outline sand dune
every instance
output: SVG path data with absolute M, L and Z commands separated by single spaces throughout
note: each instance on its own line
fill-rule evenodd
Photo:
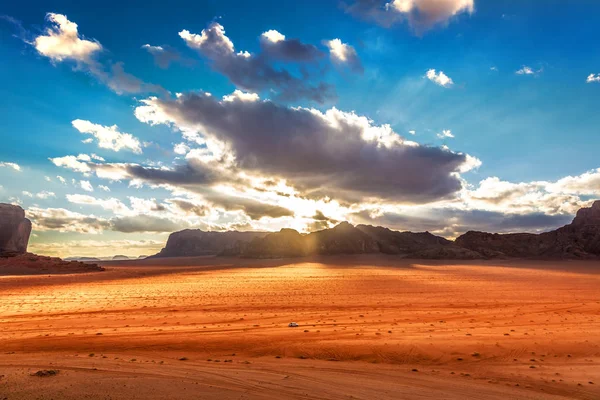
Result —
M 2 277 L 0 283 L 0 396 L 16 399 L 52 398 L 59 399 L 196 399 L 341 398 L 386 399 L 466 399 L 520 399 L 600 399 L 600 266 L 591 262 L 532 263 L 512 262 L 480 264 L 400 261 L 383 257 L 336 258 L 293 261 L 240 261 L 208 258 L 173 261 L 180 266 L 164 265 L 167 260 L 109 265 L 103 274 Z M 59 370 L 56 376 L 39 377 L 29 375 L 41 370 Z M 288 328 L 289 321 L 299 322 L 299 328 Z

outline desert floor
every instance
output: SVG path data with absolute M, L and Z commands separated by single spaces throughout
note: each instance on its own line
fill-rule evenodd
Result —
M 382 257 L 334 257 L 292 261 L 244 261 L 213 258 L 158 260 L 107 265 L 105 272 L 70 275 L 0 277 L 0 399 L 436 399 L 600 399 L 600 263 L 585 262 L 521 262 L 449 263 L 400 260 Z M 31 376 L 39 370 L 59 370 L 56 376 Z M 292 320 L 301 327 L 288 328 Z

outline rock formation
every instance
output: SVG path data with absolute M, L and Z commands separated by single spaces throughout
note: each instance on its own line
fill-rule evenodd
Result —
M 156 257 L 216 255 L 226 255 L 253 258 L 272 258 L 295 257 L 314 255 L 367 254 L 382 253 L 417 259 L 465 259 L 520 258 L 600 258 L 600 201 L 596 201 L 590 208 L 581 209 L 571 224 L 550 232 L 539 234 L 518 233 L 512 234 L 498 234 L 470 231 L 458 238 L 453 242 L 427 232 L 419 233 L 394 231 L 387 228 L 364 225 L 353 226 L 345 221 L 335 227 L 303 235 L 293 229 L 283 229 L 279 232 L 269 233 L 243 232 L 205 232 L 198 230 L 185 230 L 171 234 L 165 248 Z
M 553 231 L 539 234 L 527 234 L 523 233 L 507 234 L 496 234 L 470 231 L 456 239 L 456 244 L 462 247 L 479 253 L 488 258 L 507 257 L 530 258 L 550 258 L 554 259 L 577 258 L 595 258 L 600 256 L 600 201 L 596 201 L 590 208 L 584 208 L 580 209 L 572 223 Z
M 157 254 L 151 258 L 166 257 L 199 256 L 225 254 L 239 254 L 244 246 L 256 238 L 261 238 L 268 234 L 265 232 L 206 232 L 199 230 L 193 230 L 188 229 L 173 233 L 169 236 L 166 246 Z
M 303 235 L 294 230 L 284 229 L 276 233 L 269 234 L 263 238 L 256 238 L 241 250 L 239 256 L 253 258 L 269 258 L 294 257 L 312 255 L 372 254 L 380 253 L 397 255 L 407 257 L 436 259 L 441 258 L 456 258 L 467 259 L 478 258 L 482 256 L 470 250 L 460 248 L 450 241 L 428 233 L 397 232 L 386 228 L 363 225 L 354 226 L 344 221 L 335 227 Z
M 87 264 L 75 261 L 67 261 L 54 257 L 40 256 L 26 252 L 32 228 L 31 222 L 25 218 L 25 212 L 21 207 L 9 204 L 0 203 L 0 275 L 20 275 L 89 272 L 102 271 L 105 269 L 95 264 Z
M 16 255 L 26 253 L 28 242 L 31 232 L 32 226 L 30 221 L 25 218 L 25 211 L 19 206 L 0 203 L 0 254 L 8 255 L 11 254 Z

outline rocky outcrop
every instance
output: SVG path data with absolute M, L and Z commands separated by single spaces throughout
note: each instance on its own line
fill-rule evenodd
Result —
M 586 259 L 600 257 L 600 201 L 596 201 L 590 208 L 584 208 L 580 209 L 572 223 L 556 230 L 539 234 L 527 234 L 523 233 L 509 234 L 496 234 L 481 232 L 468 232 L 456 239 L 456 244 L 464 248 L 480 253 L 487 258 L 510 257 L 526 258 L 577 259 Z
M 0 203 L 0 255 L 14 255 L 26 253 L 32 226 L 31 222 L 25 218 L 25 211 L 19 206 L 8 204 Z
M 268 234 L 264 232 L 239 232 L 235 231 L 227 232 L 205 232 L 201 230 L 192 230 L 188 229 L 173 233 L 168 238 L 166 246 L 157 254 L 148 258 L 151 258 L 217 255 L 221 254 L 226 255 L 238 255 L 242 253 L 244 247 L 255 238 L 261 238 Z
M 309 255 L 311 250 L 305 237 L 295 230 L 291 229 L 284 229 L 275 233 L 271 233 L 261 238 L 256 238 L 240 251 L 240 255 L 250 258 L 276 258 L 299 257 Z
M 103 271 L 105 269 L 95 264 L 85 263 L 77 261 L 67 261 L 59 258 L 35 255 L 27 252 L 28 243 L 32 228 L 31 222 L 25 218 L 25 212 L 21 207 L 8 204 L 0 203 L 0 275 L 21 275 L 75 273 Z
M 344 221 L 335 227 L 303 235 L 294 230 L 288 229 L 283 229 L 279 232 L 270 234 L 262 238 L 255 239 L 242 250 L 240 256 L 254 258 L 271 258 L 294 257 L 314 255 L 371 254 L 379 253 L 400 255 L 404 257 L 427 258 L 437 259 L 442 258 L 477 258 L 482 256 L 472 251 L 460 248 L 447 240 L 428 233 L 397 232 L 381 227 L 376 227 L 365 225 L 354 226 Z
M 571 224 L 550 232 L 539 234 L 518 233 L 512 234 L 499 234 L 470 231 L 458 238 L 453 242 L 427 232 L 419 233 L 394 231 L 387 228 L 364 225 L 355 226 L 344 222 L 331 229 L 326 229 L 308 234 L 301 234 L 294 230 L 286 229 L 273 233 L 239 232 L 205 232 L 198 230 L 186 230 L 172 234 L 169 238 L 166 246 L 156 257 L 219 255 L 241 256 L 251 258 L 273 258 L 296 257 L 313 255 L 372 254 L 382 253 L 417 259 L 483 259 L 506 258 L 538 258 L 561 259 L 568 258 L 583 259 L 600 257 L 600 201 L 596 201 L 590 208 L 581 209 Z
M 309 248 L 312 253 L 325 255 L 330 254 L 357 254 L 380 253 L 380 248 L 378 243 L 373 237 L 352 225 L 347 222 L 343 222 L 333 228 L 314 232 L 306 236 Z

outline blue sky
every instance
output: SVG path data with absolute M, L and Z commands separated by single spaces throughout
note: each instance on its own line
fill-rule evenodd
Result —
M 469 227 L 493 230 L 495 221 L 506 230 L 542 231 L 567 222 L 578 207 L 588 204 L 600 191 L 598 113 L 600 98 L 600 50 L 596 37 L 600 4 L 594 1 L 518 1 L 448 0 L 438 9 L 428 0 L 353 1 L 331 1 L 297 3 L 276 1 L 105 2 L 100 5 L 72 1 L 12 2 L 2 7 L 0 25 L 0 109 L 2 114 L 0 164 L 0 201 L 22 204 L 35 224 L 34 250 L 64 255 L 107 255 L 126 245 L 131 256 L 159 249 L 169 232 L 178 228 L 275 230 L 285 226 L 305 231 L 331 226 L 340 220 L 387 225 L 396 229 L 427 230 L 452 238 Z M 379 144 L 367 150 L 376 157 L 364 166 L 381 178 L 372 183 L 360 165 L 367 148 L 356 153 L 351 134 L 366 127 L 351 117 L 367 117 L 369 129 L 389 125 L 393 135 L 379 138 Z M 112 127 L 138 141 L 139 149 L 99 146 L 99 127 Z M 96 43 L 97 51 L 72 55 L 73 44 L 60 35 L 60 23 L 46 17 L 47 13 L 64 17 L 64 21 L 77 24 L 77 46 Z M 318 55 L 312 61 L 277 58 L 274 45 L 287 44 L 291 39 Z M 295 135 L 329 145 L 307 155 L 285 142 Z M 160 46 L 178 58 L 164 68 L 144 46 Z M 295 79 L 287 87 L 261 77 L 282 70 Z M 87 172 L 54 160 L 69 155 L 90 166 Z M 257 94 L 261 100 L 219 100 L 235 91 Z M 210 112 L 224 113 L 242 121 L 234 131 Z M 330 94 L 317 101 L 302 90 L 327 86 Z M 36 39 L 49 35 L 48 28 L 62 41 L 44 49 Z M 309 174 L 293 158 L 300 155 L 320 166 Z M 96 125 L 96 136 L 74 128 L 76 119 Z M 290 123 L 253 124 L 257 115 L 266 121 L 284 114 Z M 285 35 L 284 42 L 268 42 L 261 34 L 273 30 Z M 324 117 L 310 122 L 297 108 L 318 110 Z M 123 169 L 116 180 L 97 172 L 103 168 Z M 333 119 L 342 131 L 331 131 L 319 122 Z M 194 95 L 209 92 L 215 102 L 205 104 Z M 297 132 L 289 126 L 306 123 L 315 131 Z M 332 39 L 341 41 L 343 57 L 337 57 Z M 223 56 L 223 43 L 231 43 L 236 50 Z M 317 210 L 327 215 L 325 221 L 312 217 Z M 266 180 L 278 181 L 278 190 L 266 186 Z M 354 157 L 358 157 L 356 171 L 348 172 Z M 218 36 L 202 38 L 203 29 Z M 248 51 L 246 62 L 235 53 Z M 89 182 L 93 191 L 85 190 L 81 181 Z M 125 74 L 111 69 L 116 66 L 124 68 Z

